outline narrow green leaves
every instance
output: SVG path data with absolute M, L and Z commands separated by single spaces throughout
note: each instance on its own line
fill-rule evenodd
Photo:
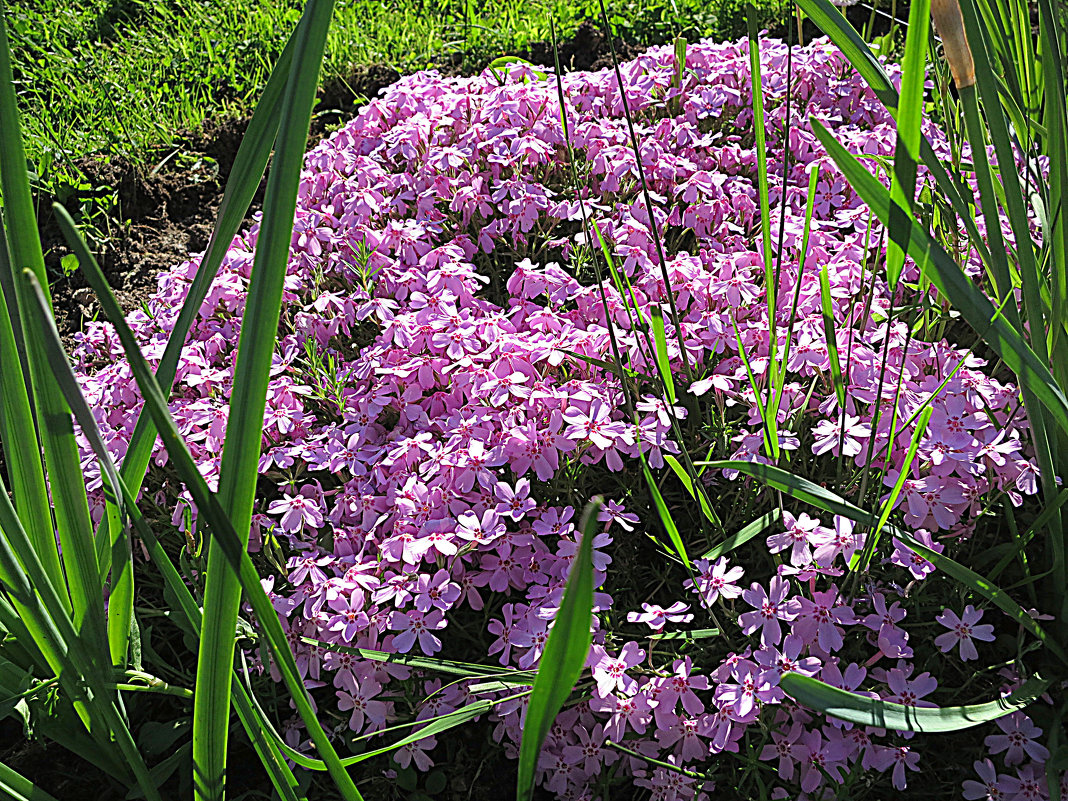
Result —
M 19 295 L 15 274 L 28 266 L 44 281 L 44 266 L 28 182 L 12 73 L 5 18 L 0 13 L 0 193 L 3 197 L 3 239 L 0 243 L 0 267 L 5 273 L 0 282 L 0 360 L 6 367 L 0 371 L 0 435 L 6 444 L 5 449 L 15 502 L 53 587 L 63 587 L 65 582 L 57 548 L 38 437 L 34 423 L 29 376 L 8 366 L 20 365 L 25 354 L 20 352 L 19 343 L 24 341 L 21 326 Z
M 1020 334 L 995 308 L 990 301 L 959 266 L 911 216 L 909 212 L 891 199 L 887 190 L 815 118 L 810 122 L 815 133 L 857 193 L 884 225 L 889 223 L 892 209 L 899 215 L 906 215 L 912 220 L 907 250 L 931 281 L 1016 375 L 1021 385 L 1042 401 L 1051 418 L 1063 432 L 1068 432 L 1068 403 L 1062 390 L 1055 382 L 1048 367 L 1039 359 Z
M 923 113 L 928 35 L 930 20 L 930 0 L 914 0 L 910 6 L 909 20 L 904 61 L 902 65 L 902 84 L 897 125 L 897 134 L 890 197 L 902 208 L 909 209 L 913 207 L 921 131 L 920 125 Z M 887 279 L 891 293 L 895 292 L 903 266 L 911 224 L 910 218 L 892 213 L 888 228 L 890 241 L 887 252 Z
M 274 165 L 270 174 L 239 342 L 226 436 L 220 463 L 219 501 L 244 550 L 248 538 L 257 483 L 267 385 L 276 342 L 300 176 L 321 64 L 333 9 L 333 0 L 309 0 L 304 13 L 305 22 L 297 28 L 291 69 L 282 104 Z M 213 539 L 209 545 L 202 634 L 199 651 L 193 725 L 195 796 L 199 801 L 223 799 L 235 627 L 240 599 L 240 585 L 233 567 Z
M 652 497 L 659 517 L 671 541 L 673 548 L 684 564 L 689 572 L 691 564 L 683 541 L 676 525 L 652 473 L 644 454 L 640 453 L 643 475 Z
M 552 724 L 577 682 L 589 653 L 592 637 L 590 628 L 593 603 L 593 543 L 598 527 L 598 514 L 604 501 L 598 496 L 591 500 L 584 510 L 579 528 L 582 532 L 582 538 L 571 567 L 563 598 L 548 638 L 530 696 L 520 749 L 517 788 L 517 801 L 526 801 L 532 797 L 538 755 Z
M 780 685 L 786 693 L 804 705 L 835 718 L 856 724 L 903 731 L 931 733 L 957 731 L 990 722 L 1026 707 L 1041 695 L 1052 682 L 1038 677 L 1032 678 L 1011 694 L 998 700 L 978 705 L 937 708 L 927 708 L 907 706 L 855 694 L 826 684 L 813 678 L 789 671 L 782 676 Z

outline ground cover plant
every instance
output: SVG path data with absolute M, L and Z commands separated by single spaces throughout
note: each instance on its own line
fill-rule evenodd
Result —
M 944 338 L 959 329 L 943 305 L 945 279 L 876 219 L 843 176 L 849 164 L 827 156 L 824 130 L 889 174 L 896 142 L 924 137 L 945 163 L 977 156 L 950 131 L 916 115 L 911 139 L 839 49 L 825 40 L 791 51 L 779 41 L 759 43 L 763 134 L 754 138 L 751 43 L 656 48 L 619 69 L 559 78 L 523 64 L 460 80 L 426 72 L 402 80 L 307 156 L 285 286 L 286 315 L 269 386 L 252 547 L 278 566 L 266 583 L 308 686 L 319 689 L 320 711 L 362 743 L 412 710 L 417 720 L 436 720 L 481 702 L 505 748 L 519 748 L 529 674 L 474 675 L 454 683 L 368 658 L 377 652 L 421 655 L 417 667 L 462 670 L 455 661 L 537 669 L 577 546 L 575 511 L 595 488 L 609 496 L 594 542 L 594 641 L 578 696 L 551 728 L 536 769 L 540 784 L 560 797 L 597 797 L 615 785 L 645 788 L 655 798 L 692 797 L 719 785 L 746 797 L 874 795 L 907 790 L 928 742 L 892 728 L 950 729 L 1000 718 L 970 741 L 981 781 L 966 780 L 964 797 L 1046 797 L 1048 749 L 1024 707 L 1050 684 L 1029 679 L 1018 633 L 1042 631 L 1009 600 L 964 583 L 953 557 L 993 547 L 1008 576 L 1017 557 L 987 522 L 1023 505 L 1038 492 L 1040 475 L 1019 390 L 988 353 Z M 209 485 L 218 480 L 234 349 L 258 224 L 231 245 L 179 367 L 172 413 Z M 104 437 L 121 453 L 137 410 L 131 376 L 109 325 L 89 325 L 75 355 Z M 197 267 L 196 258 L 161 276 L 158 296 L 128 319 L 149 356 L 160 350 Z M 798 675 L 891 703 L 822 715 L 791 703 L 783 687 L 814 691 Z M 195 538 L 196 506 L 174 480 L 160 485 L 161 498 L 179 498 L 171 523 Z M 396 753 L 397 767 L 433 767 L 437 738 L 425 734 Z M 967 276 L 983 281 L 984 253 L 947 235 Z M 642 472 L 665 469 L 653 492 L 662 513 L 646 503 Z M 1008 700 L 958 713 L 954 708 L 1002 691 Z M 1001 222 L 995 211 L 974 224 L 984 242 Z M 713 464 L 694 485 L 686 468 L 713 457 Z M 640 555 L 622 571 L 612 561 L 629 547 Z M 921 166 L 917 181 L 930 188 L 939 176 Z
M 77 419 L 90 504 L 78 513 L 100 525 L 113 562 L 82 536 L 63 541 L 64 566 L 82 566 L 80 598 L 121 564 L 123 513 L 134 518 L 188 632 L 202 632 L 194 691 L 192 771 L 197 797 L 219 797 L 231 695 L 279 794 L 299 798 L 304 769 L 327 770 L 345 797 L 360 797 L 345 768 L 378 755 L 400 792 L 428 794 L 457 751 L 450 730 L 480 719 L 503 750 L 520 760 L 520 798 L 533 780 L 556 797 L 1056 797 L 1062 783 L 1059 505 L 1052 455 L 1068 406 L 1043 358 L 1052 360 L 1062 330 L 1058 49 L 1041 50 L 1044 83 L 1022 68 L 1008 76 L 1028 100 L 1002 110 L 988 67 L 984 78 L 985 125 L 947 22 L 938 23 L 953 70 L 934 64 L 933 120 L 922 115 L 928 26 L 926 4 L 913 5 L 904 71 L 871 58 L 831 6 L 807 0 L 801 6 L 833 36 L 798 49 L 770 39 L 657 47 L 620 68 L 555 76 L 528 64 L 500 64 L 473 78 L 448 78 L 432 71 L 403 79 L 307 156 L 297 170 L 274 172 L 263 217 L 231 241 L 240 208 L 207 252 L 161 275 L 157 293 L 126 327 L 89 254 L 75 243 L 111 323 L 91 323 L 73 353 L 81 394 L 66 380 L 54 335 L 47 356 Z M 282 163 L 296 168 L 313 87 L 307 70 L 294 70 L 284 102 L 302 109 L 274 110 Z M 4 568 L 10 596 L 19 604 L 61 581 L 32 554 L 49 552 L 44 517 L 15 558 L 33 569 L 22 588 L 15 560 Z M 111 664 L 126 664 L 133 589 L 113 575 L 105 619 Z M 100 716 L 129 751 L 122 708 L 99 708 L 111 685 L 69 686 L 74 713 Z M 312 59 L 324 40 L 330 5 L 312 2 L 292 58 Z M 298 714 L 257 706 L 254 673 L 286 681 Z M 141 398 L 163 442 L 155 448 L 148 498 L 158 510 L 148 524 L 135 511 L 134 494 L 153 450 Z M 931 773 L 931 733 L 970 730 L 951 739 L 958 762 Z M 971 43 L 1022 65 L 978 27 L 974 7 L 964 8 Z M 269 125 L 252 139 L 243 170 L 262 169 L 274 136 Z M 243 591 L 251 626 L 241 625 L 242 647 L 234 674 L 229 653 Z M 5 413 L 3 436 L 26 431 L 29 403 Z M 47 320 L 18 277 L 18 308 Z M 538 694 L 561 665 L 557 709 Z M 36 381 L 46 381 L 37 340 L 26 339 Z M 33 497 L 25 466 L 16 464 L 16 497 Z M 233 208 L 250 200 L 256 180 L 234 185 Z M 176 568 L 156 537 L 185 544 Z M 5 537 L 23 542 L 13 509 L 2 521 Z M 73 672 L 107 681 L 87 654 Z M 595 492 L 607 497 L 581 525 L 578 513 Z M 1018 137 L 1009 146 L 998 113 L 1011 116 Z M 147 365 L 154 362 L 161 387 L 177 382 L 168 406 Z M 42 620 L 66 621 L 60 598 Z M 1015 196 L 1016 166 L 1033 189 Z M 132 777 L 152 798 L 147 768 Z M 13 334 L 0 342 L 17 365 Z

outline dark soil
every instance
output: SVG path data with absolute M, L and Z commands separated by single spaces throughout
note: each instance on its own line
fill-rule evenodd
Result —
M 248 117 L 211 123 L 181 139 L 176 146 L 160 152 L 157 168 L 136 165 L 123 158 L 84 158 L 76 163 L 89 187 L 65 201 L 68 211 L 75 216 L 83 203 L 110 197 L 112 230 L 95 243 L 96 256 L 122 307 L 129 312 L 153 295 L 159 273 L 207 247 L 226 181 L 248 122 Z M 62 258 L 71 253 L 46 203 L 40 203 L 40 227 L 59 331 L 70 348 L 74 334 L 99 311 L 96 303 L 80 271 L 67 276 L 60 267 Z M 309 147 L 355 115 L 361 103 L 400 78 L 399 72 L 385 65 L 358 66 L 345 80 L 330 81 L 321 91 L 310 133 Z M 566 70 L 596 70 L 613 66 L 609 43 L 597 26 L 585 21 L 573 37 L 560 43 L 560 64 Z M 523 51 L 499 54 L 517 56 L 543 66 L 554 65 L 552 43 L 541 42 Z M 481 69 L 492 58 L 472 65 L 457 54 L 437 65 L 445 75 L 470 74 Z M 616 42 L 616 58 L 630 59 L 645 48 Z M 265 186 L 263 181 L 250 213 L 260 207 Z

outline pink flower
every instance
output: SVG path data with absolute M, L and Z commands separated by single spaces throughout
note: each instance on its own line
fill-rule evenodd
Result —
M 640 649 L 636 642 L 630 641 L 625 644 L 618 657 L 612 658 L 605 651 L 593 668 L 593 676 L 597 684 L 597 691 L 600 696 L 604 697 L 617 690 L 631 695 L 637 690 L 637 682 L 631 677 L 627 675 L 626 671 L 640 664 L 645 657 L 645 651 Z
M 1010 797 L 1005 786 L 1005 780 L 1010 778 L 1004 775 L 998 776 L 992 762 L 988 758 L 973 764 L 974 768 L 982 781 L 967 780 L 963 782 L 963 797 L 969 801 L 1007 801 Z
M 795 619 L 800 608 L 796 598 L 787 602 L 786 597 L 789 592 L 789 582 L 775 575 L 769 583 L 770 593 L 754 581 L 750 589 L 743 592 L 742 597 L 749 605 L 755 607 L 757 611 L 740 614 L 738 620 L 745 634 L 750 634 L 761 628 L 761 643 L 766 646 L 778 644 L 782 637 L 780 621 L 789 621 Z
M 986 736 L 984 743 L 992 755 L 1006 752 L 1004 759 L 1007 767 L 1022 764 L 1025 754 L 1037 762 L 1045 762 L 1050 756 L 1048 749 L 1036 741 L 1042 732 L 1025 713 L 1018 711 L 995 721 L 1004 734 Z
M 697 584 L 695 588 L 693 580 L 687 580 L 683 586 L 700 594 L 707 606 L 711 606 L 719 597 L 729 600 L 739 597 L 744 591 L 735 584 L 744 574 L 744 568 L 737 566 L 726 568 L 729 563 L 727 557 L 719 557 L 713 564 L 704 559 L 694 560 Z
M 767 537 L 767 543 L 769 550 L 773 553 L 778 553 L 788 548 L 791 548 L 790 559 L 791 563 L 799 568 L 812 562 L 811 543 L 816 532 L 820 531 L 819 521 L 811 518 L 803 512 L 798 519 L 789 512 L 783 512 L 783 519 L 785 531 Z
M 878 746 L 873 761 L 875 768 L 883 772 L 892 766 L 892 782 L 895 789 L 903 791 L 906 787 L 906 768 L 911 771 L 919 771 L 918 763 L 920 758 L 919 754 L 913 752 L 909 746 L 886 747 Z
M 515 521 L 521 520 L 527 513 L 536 508 L 537 504 L 535 500 L 529 497 L 530 487 L 529 480 L 522 478 L 517 481 L 514 489 L 505 482 L 497 482 L 494 492 L 499 501 L 495 511 L 502 516 L 509 516 Z
M 427 614 L 417 610 L 406 612 L 393 612 L 390 621 L 390 628 L 398 633 L 393 640 L 394 645 L 400 653 L 408 653 L 417 640 L 424 654 L 431 656 L 439 651 L 442 646 L 441 641 L 430 632 L 445 627 L 446 623 L 439 609 L 433 609 Z
M 303 495 L 291 495 L 283 492 L 283 498 L 275 501 L 270 504 L 267 511 L 271 514 L 282 514 L 279 526 L 284 531 L 292 533 L 301 531 L 302 527 L 306 525 L 318 529 L 324 525 L 324 519 L 319 504 Z
M 666 622 L 683 623 L 693 620 L 693 614 L 686 614 L 689 608 L 687 604 L 680 601 L 665 609 L 659 606 L 643 603 L 644 612 L 628 612 L 627 621 L 633 623 L 644 622 L 657 633 L 663 629 Z
M 816 641 L 821 649 L 829 653 L 840 650 L 844 643 L 840 626 L 852 625 L 858 622 L 851 607 L 839 603 L 836 587 L 832 585 L 828 592 L 813 592 L 813 601 L 801 596 L 798 600 L 800 607 L 797 617 L 791 629 L 809 643 Z
M 382 691 L 382 686 L 371 677 L 363 677 L 358 686 L 351 688 L 353 691 L 340 690 L 336 692 L 339 702 L 339 709 L 343 711 L 352 710 L 349 722 L 349 728 L 356 733 L 363 731 L 365 720 L 376 728 L 383 726 L 386 722 L 387 712 L 387 703 L 375 700 Z
M 961 659 L 965 661 L 978 659 L 978 653 L 973 640 L 991 641 L 995 639 L 993 625 L 988 624 L 976 625 L 983 615 L 982 610 L 977 610 L 971 605 L 967 605 L 960 618 L 948 608 L 935 618 L 937 622 L 951 630 L 935 638 L 935 644 L 944 653 L 948 653 L 954 646 L 959 644 Z
M 928 673 L 923 673 L 912 680 L 908 680 L 905 673 L 897 667 L 887 671 L 886 680 L 892 694 L 886 700 L 906 706 L 936 708 L 935 704 L 921 699 L 935 690 L 938 682 Z

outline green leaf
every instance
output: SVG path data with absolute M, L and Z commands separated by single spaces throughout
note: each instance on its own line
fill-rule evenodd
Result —
M 920 225 L 913 218 L 907 250 L 922 271 L 1016 375 L 1020 384 L 1043 402 L 1051 418 L 1064 433 L 1068 434 L 1068 403 L 1061 388 L 1056 384 L 1047 365 L 1042 362 L 1019 333 L 995 308 L 974 282 Z M 896 214 L 911 217 L 910 212 L 891 200 L 888 192 L 830 133 L 818 120 L 812 118 L 811 123 L 814 132 L 857 193 L 884 225 L 889 223 L 892 208 Z
M 923 114 L 928 34 L 930 22 L 930 0 L 913 0 L 910 6 L 905 53 L 902 69 L 902 84 L 897 121 L 897 134 L 890 196 L 900 207 L 911 209 L 914 201 L 918 154 L 921 137 L 921 122 Z M 888 226 L 889 240 L 887 252 L 887 279 L 891 293 L 895 293 L 903 265 L 912 219 L 893 215 Z
M 676 554 L 681 558 L 688 571 L 691 570 L 691 564 L 683 541 L 676 525 L 657 485 L 644 454 L 639 452 L 644 477 L 659 517 L 671 541 Z
M 54 797 L 3 763 L 0 763 L 0 794 L 12 801 L 57 801 Z
M 778 508 L 758 518 L 747 525 L 735 534 L 727 538 L 702 555 L 703 559 L 713 561 L 744 544 L 760 534 L 781 518 L 781 512 Z
M 821 307 L 826 343 L 828 351 L 831 378 L 839 408 L 844 410 L 846 406 L 844 379 L 839 357 L 837 342 L 836 323 L 834 319 L 832 300 L 828 274 L 828 269 L 826 265 L 820 267 L 819 276 L 821 291 Z
M 30 383 L 31 375 L 39 384 L 37 391 L 44 395 L 45 408 L 37 407 L 38 423 L 44 414 L 55 414 L 63 420 L 62 398 L 58 391 L 48 393 L 42 355 L 35 337 L 24 337 L 21 309 L 29 301 L 20 298 L 25 283 L 15 275 L 15 266 L 32 269 L 41 283 L 47 284 L 36 219 L 28 179 L 10 58 L 5 15 L 0 12 L 0 194 L 3 198 L 4 242 L 0 242 L 0 267 L 5 273 L 0 279 L 3 301 L 0 305 L 0 358 L 5 366 L 0 372 L 0 434 L 6 443 L 5 452 L 16 505 L 21 511 L 25 526 L 53 587 L 65 587 L 67 580 L 61 567 L 42 461 L 31 399 L 36 397 Z M 84 574 L 78 573 L 78 592 L 83 589 Z M 25 356 L 27 373 L 13 367 L 22 363 Z M 80 465 L 76 463 L 72 473 L 80 476 Z M 49 446 L 53 452 L 57 443 L 53 440 Z M 56 477 L 64 475 L 57 466 Z M 73 552 L 71 568 L 76 567 Z
M 667 352 L 667 344 L 663 314 L 657 303 L 650 306 L 655 349 L 655 357 L 659 375 L 664 385 L 668 401 L 673 405 L 676 401 L 675 388 Z
M 105 315 L 114 326 L 139 389 L 178 477 L 188 488 L 202 518 L 230 568 L 239 571 L 240 586 L 253 610 L 298 713 L 305 724 L 312 741 L 323 756 L 323 761 L 342 797 L 348 801 L 358 801 L 361 797 L 317 718 L 276 611 L 263 589 L 257 572 L 246 550 L 246 543 L 238 536 L 215 494 L 209 489 L 185 445 L 171 416 L 163 394 L 95 260 L 90 259 L 86 266 L 86 277 L 96 294 Z M 138 531 L 155 554 L 166 557 L 136 509 L 130 489 L 122 483 L 121 490 Z M 179 600 L 188 620 L 199 622 L 191 596 L 177 592 L 172 580 L 168 585 Z M 258 751 L 262 758 L 274 759 L 282 748 L 269 742 L 266 748 Z M 271 778 L 288 781 L 288 776 L 275 765 Z M 236 621 L 230 633 L 229 645 L 232 650 Z M 252 718 L 242 717 L 247 730 L 252 726 Z M 196 751 L 194 747 L 194 770 L 198 768 Z M 250 711 L 242 699 L 243 715 Z M 289 799 L 293 792 L 283 793 Z
M 695 490 L 695 484 L 680 462 L 672 454 L 665 454 L 663 458 L 665 462 L 677 476 L 693 499 L 698 501 L 703 514 L 712 523 L 722 529 L 722 522 L 712 507 L 703 488 L 697 485 Z
M 931 549 L 919 542 L 907 532 L 895 530 L 894 535 L 907 547 L 929 561 L 939 569 L 973 591 L 986 598 L 1042 642 L 1045 648 L 1055 655 L 1068 665 L 1068 656 L 1060 644 L 1047 634 L 1034 618 L 1002 590 L 984 577 L 946 556 Z
M 901 731 L 933 733 L 958 731 L 993 721 L 1026 707 L 1041 695 L 1052 682 L 1038 677 L 1033 678 L 1009 695 L 999 700 L 978 705 L 937 708 L 911 707 L 859 695 L 828 685 L 811 677 L 801 675 L 795 672 L 788 672 L 781 677 L 780 685 L 786 693 L 802 704 L 834 718 L 856 724 Z
M 300 176 L 322 60 L 334 5 L 333 0 L 308 0 L 304 13 L 307 23 L 298 27 L 292 65 L 283 101 L 273 166 L 269 174 L 264 208 L 241 329 L 220 470 L 218 498 L 229 524 L 238 534 L 242 552 L 247 544 L 257 486 L 267 388 L 277 337 L 285 276 L 288 263 Z M 195 777 L 194 796 L 198 801 L 221 801 L 224 793 L 235 631 L 241 591 L 236 569 L 213 538 L 209 541 L 204 604 L 204 621 L 198 657 L 193 729 Z M 350 779 L 340 767 L 335 779 L 345 782 L 351 795 L 356 790 Z
M 527 801 L 533 794 L 536 764 L 543 743 L 557 715 L 563 706 L 582 672 L 592 642 L 591 625 L 593 602 L 593 542 L 599 526 L 597 517 L 604 501 L 596 496 L 585 508 L 580 526 L 582 538 L 571 567 L 563 598 L 544 649 L 531 693 L 520 746 L 517 788 L 517 801 Z

